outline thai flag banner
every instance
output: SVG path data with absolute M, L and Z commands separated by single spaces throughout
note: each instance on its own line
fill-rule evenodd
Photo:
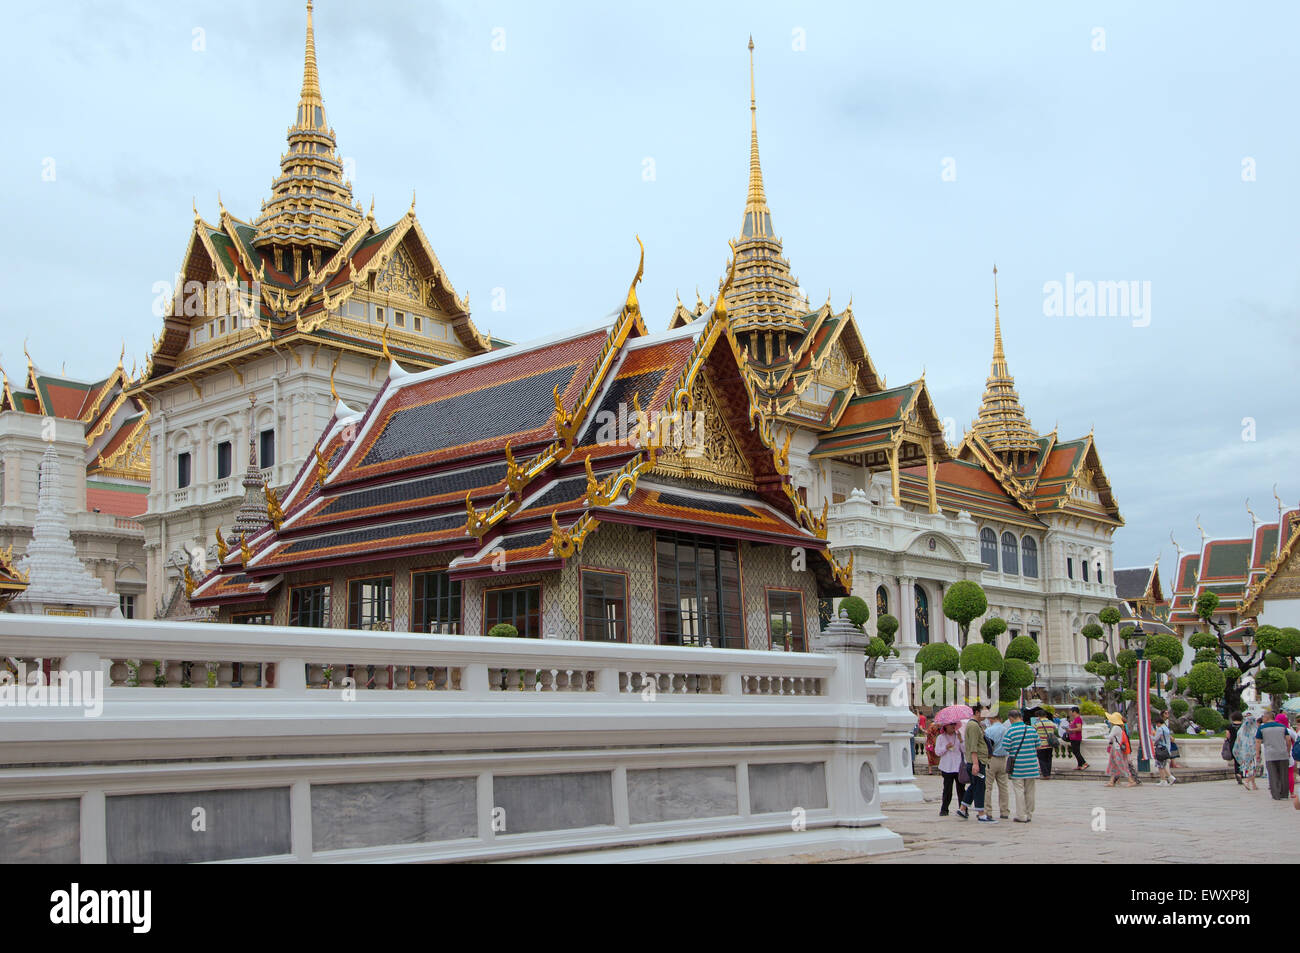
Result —
M 1137 662 L 1137 708 L 1141 757 L 1149 761 L 1154 759 L 1153 736 L 1150 707 L 1150 681 L 1151 669 L 1149 660 L 1143 659 Z

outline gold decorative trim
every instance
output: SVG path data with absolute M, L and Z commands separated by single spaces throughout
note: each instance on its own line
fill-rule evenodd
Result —
M 568 559 L 576 552 L 580 552 L 586 537 L 598 526 L 598 520 L 585 512 L 568 531 L 564 530 L 559 526 L 556 514 L 553 510 L 551 517 L 553 529 L 551 541 L 554 554 L 563 559 Z

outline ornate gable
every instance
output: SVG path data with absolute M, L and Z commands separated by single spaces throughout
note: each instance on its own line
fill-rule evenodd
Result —
M 376 276 L 375 285 L 375 292 L 381 295 L 403 297 L 423 305 L 428 299 L 426 283 L 410 254 L 399 244 L 393 251 L 387 263 Z
M 693 418 L 694 426 L 680 428 L 686 445 L 681 448 L 667 447 L 659 453 L 655 471 L 675 476 L 696 478 L 726 486 L 755 489 L 756 485 L 752 470 L 745 456 L 741 453 L 736 436 L 719 400 L 707 370 L 696 376 L 691 388 L 691 403 L 697 416 Z

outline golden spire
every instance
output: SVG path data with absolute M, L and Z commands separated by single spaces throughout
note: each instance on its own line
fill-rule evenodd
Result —
M 308 0 L 307 7 L 306 42 L 303 80 L 301 98 L 306 101 L 309 97 L 319 101 L 321 97 L 315 51 L 313 21 L 312 15 L 313 9 L 312 0 Z
M 1033 429 L 1020 403 L 1008 365 L 1001 335 L 996 264 L 993 270 L 995 322 L 994 347 L 990 373 L 978 417 L 972 429 L 980 435 L 994 452 L 1001 454 L 1027 452 L 1037 450 L 1037 434 Z
M 750 174 L 746 214 L 755 211 L 767 211 L 759 156 L 756 122 L 756 102 L 753 53 L 754 45 L 751 34 L 749 41 L 751 92 L 751 131 Z M 760 221 L 755 225 L 762 225 Z
M 257 247 L 275 246 L 331 250 L 341 246 L 348 233 L 363 221 L 360 211 L 356 208 L 350 182 L 345 181 L 334 134 L 327 122 L 319 81 L 314 37 L 313 6 L 308 1 L 303 80 L 295 120 L 288 130 L 288 150 L 280 159 L 281 171 L 272 184 L 272 192 L 256 221 L 257 233 L 254 243 Z

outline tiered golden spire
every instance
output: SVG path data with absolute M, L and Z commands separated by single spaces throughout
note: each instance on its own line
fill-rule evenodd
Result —
M 763 330 L 802 332 L 805 328 L 799 318 L 808 312 L 808 304 L 791 273 L 789 262 L 782 257 L 782 244 L 773 231 L 770 209 L 767 204 L 759 154 L 756 117 L 756 99 L 753 51 L 754 44 L 751 36 L 749 40 L 751 91 L 751 137 L 749 181 L 741 234 L 737 243 L 737 273 L 727 301 L 734 331 Z M 784 354 L 784 349 L 778 347 L 775 351 Z
M 1001 334 L 996 264 L 993 271 L 995 318 L 994 348 L 991 369 L 978 418 L 973 425 L 974 432 L 980 435 L 992 450 L 1001 455 L 1037 450 L 1037 434 L 1033 429 L 1020 403 L 1008 366 Z
M 313 22 L 313 4 L 308 3 L 303 80 L 295 122 L 288 130 L 288 151 L 281 157 L 281 173 L 273 182 L 272 193 L 256 223 L 257 229 L 256 246 L 286 246 L 297 250 L 320 249 L 329 252 L 341 246 L 346 235 L 362 222 L 362 213 L 354 202 L 350 183 L 343 179 L 343 166 L 338 156 L 334 132 L 327 124 L 317 68 Z

